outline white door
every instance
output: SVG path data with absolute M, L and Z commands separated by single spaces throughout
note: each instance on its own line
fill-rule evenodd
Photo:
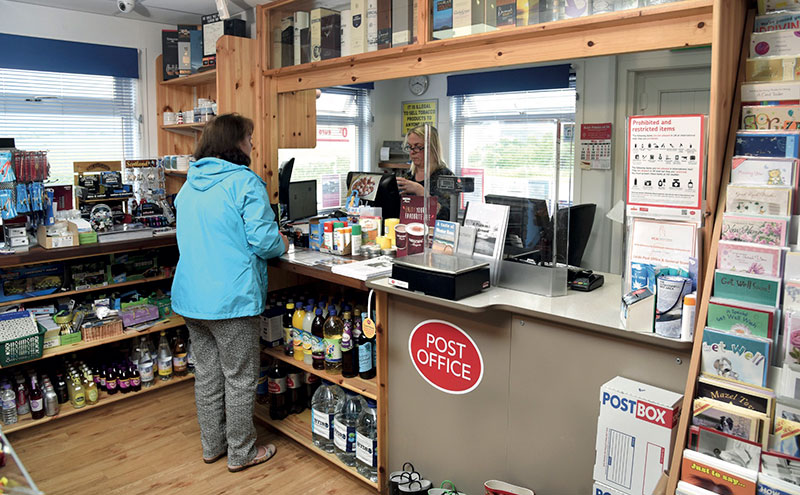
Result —
M 708 114 L 710 102 L 710 68 L 696 68 L 680 70 L 637 72 L 635 79 L 635 88 L 636 94 L 634 115 Z

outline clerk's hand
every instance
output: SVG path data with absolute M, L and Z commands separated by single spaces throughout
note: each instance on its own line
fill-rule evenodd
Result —
M 403 178 L 397 178 L 398 187 L 401 194 L 406 195 L 411 195 L 424 196 L 424 187 L 420 184 L 416 182 Z

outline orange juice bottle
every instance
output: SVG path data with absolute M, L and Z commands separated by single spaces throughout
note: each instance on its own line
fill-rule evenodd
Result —
M 303 324 L 305 316 L 305 311 L 302 306 L 298 304 L 292 317 L 292 326 L 293 348 L 294 346 L 293 355 L 295 360 L 301 362 L 304 360 L 303 339 Z

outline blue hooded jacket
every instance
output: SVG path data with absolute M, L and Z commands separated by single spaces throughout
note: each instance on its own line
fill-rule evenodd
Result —
M 264 181 L 247 167 L 216 158 L 203 158 L 192 165 L 188 171 L 186 184 L 182 187 L 175 200 L 177 211 L 177 239 L 180 255 L 172 286 L 172 306 L 175 312 L 183 316 L 197 319 L 216 320 L 259 315 L 263 312 L 267 290 L 267 259 L 283 255 L 284 245 L 270 205 Z

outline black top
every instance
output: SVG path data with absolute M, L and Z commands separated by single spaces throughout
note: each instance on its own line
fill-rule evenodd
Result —
M 431 173 L 430 196 L 437 198 L 439 206 L 436 218 L 443 220 L 450 220 L 450 202 L 451 194 L 439 190 L 437 185 L 438 181 L 438 177 L 445 175 L 455 175 L 448 167 L 443 167 Z M 409 169 L 405 174 L 405 178 L 422 185 L 424 187 L 426 181 L 416 181 Z

